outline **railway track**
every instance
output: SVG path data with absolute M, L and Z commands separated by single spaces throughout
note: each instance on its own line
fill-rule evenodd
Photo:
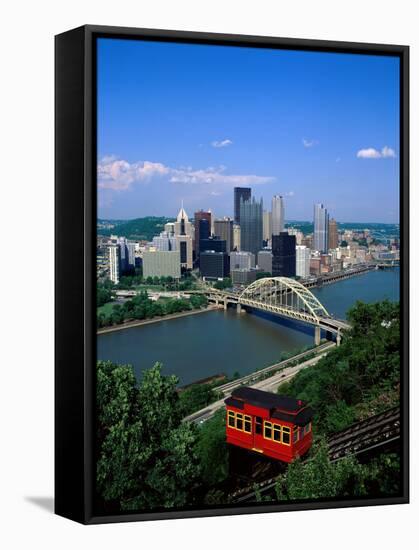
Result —
M 350 456 L 354 456 L 374 450 L 386 446 L 400 438 L 400 409 L 395 407 L 357 423 L 331 436 L 328 441 L 329 456 L 332 463 Z M 254 487 L 242 489 L 231 495 L 233 502 L 250 502 L 255 500 L 256 494 Z M 274 494 L 277 477 L 271 478 L 259 483 L 257 489 L 260 495 L 267 496 Z
M 327 342 L 312 349 L 302 352 L 283 361 L 264 368 L 260 370 L 244 376 L 236 380 L 231 381 L 217 387 L 216 390 L 225 394 L 230 394 L 232 390 L 241 385 L 245 385 L 253 382 L 257 380 L 262 376 L 277 370 L 282 370 L 290 364 L 303 358 L 308 355 L 316 355 L 321 353 L 330 348 L 335 346 L 334 342 Z

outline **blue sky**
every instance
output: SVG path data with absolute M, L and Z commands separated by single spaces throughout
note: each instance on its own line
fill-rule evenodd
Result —
M 233 215 L 233 188 L 237 185 L 250 186 L 255 197 L 263 197 L 265 207 L 269 209 L 272 195 L 285 195 L 286 219 L 312 220 L 314 202 L 323 202 L 337 221 L 398 223 L 399 205 L 399 58 L 388 57 L 149 42 L 129 40 L 99 39 L 98 45 L 98 217 L 127 219 L 149 215 L 176 216 L 183 198 L 185 208 L 190 215 L 199 208 L 210 209 L 218 216 Z

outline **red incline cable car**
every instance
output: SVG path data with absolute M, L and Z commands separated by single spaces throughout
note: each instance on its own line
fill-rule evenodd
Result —
M 304 455 L 309 449 L 312 443 L 312 425 L 313 409 L 304 402 L 290 397 L 275 394 L 248 387 L 243 386 L 233 390 L 231 397 L 225 400 L 227 414 L 226 425 L 226 431 L 227 443 L 241 447 L 288 463 L 298 456 Z

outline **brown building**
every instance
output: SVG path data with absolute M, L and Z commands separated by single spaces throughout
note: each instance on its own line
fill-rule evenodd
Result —
M 315 257 L 317 258 L 311 258 L 310 261 L 310 274 L 312 275 L 319 276 L 321 271 L 321 258 L 319 257 Z
M 337 223 L 335 219 L 331 218 L 329 221 L 329 249 L 334 249 L 338 247 L 338 234 Z
M 226 250 L 228 253 L 232 251 L 234 247 L 233 238 L 233 220 L 229 218 L 223 218 L 225 219 L 215 220 L 214 223 L 214 235 L 218 237 L 222 240 L 226 240 Z

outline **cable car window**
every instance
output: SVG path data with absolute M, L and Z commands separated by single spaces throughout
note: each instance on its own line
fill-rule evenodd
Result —
M 299 437 L 299 428 L 297 427 L 295 427 L 293 433 L 293 443 L 296 443 L 298 441 Z
M 234 428 L 235 426 L 235 415 L 233 411 L 229 411 L 228 414 L 228 426 Z
M 259 435 L 263 434 L 262 433 L 262 418 L 257 416 L 256 418 L 255 416 L 255 433 Z
M 266 422 L 265 420 L 264 427 L 264 437 L 268 439 L 272 439 L 272 425 L 270 422 Z
M 240 430 L 243 430 L 243 416 L 241 413 L 237 413 L 236 416 L 236 428 Z
M 289 427 L 284 427 L 286 426 L 282 427 L 282 443 L 286 445 L 290 445 L 290 433 L 291 431 Z
M 281 440 L 281 426 L 273 424 L 273 438 L 275 441 L 280 442 Z
M 244 431 L 248 433 L 251 433 L 251 417 L 247 415 L 245 415 L 244 418 Z
M 304 435 L 305 435 L 310 432 L 311 427 L 311 423 L 308 423 L 308 424 L 304 426 Z

